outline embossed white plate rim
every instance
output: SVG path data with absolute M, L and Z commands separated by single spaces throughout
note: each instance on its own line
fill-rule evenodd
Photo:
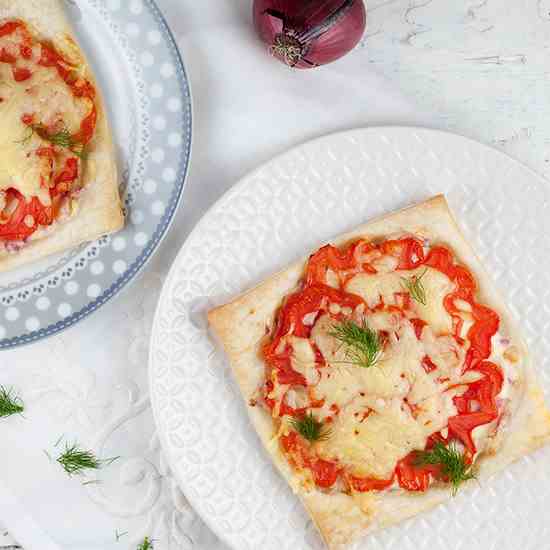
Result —
M 367 133 L 401 132 L 412 133 L 417 132 L 464 141 L 477 148 L 486 150 L 488 154 L 500 156 L 517 165 L 530 174 L 540 184 L 550 187 L 550 182 L 532 168 L 502 151 L 476 140 L 457 133 L 421 126 L 391 125 L 359 127 L 320 136 L 314 139 L 306 141 L 279 154 L 248 173 L 219 197 L 204 214 L 190 233 L 180 249 L 171 267 L 162 289 L 155 313 L 151 336 L 149 354 L 149 370 L 148 375 L 152 409 L 154 420 L 158 430 L 159 440 L 176 479 L 186 497 L 197 512 L 214 533 L 229 547 L 238 550 L 227 537 L 221 526 L 208 515 L 202 511 L 201 499 L 195 498 L 193 491 L 189 491 L 176 463 L 171 446 L 165 433 L 159 417 L 160 409 L 154 389 L 155 383 L 154 377 L 155 365 L 153 343 L 158 332 L 161 313 L 167 305 L 173 285 L 176 279 L 179 264 L 186 254 L 188 244 L 192 242 L 195 236 L 201 232 L 206 224 L 210 215 L 218 206 L 239 193 L 242 188 L 250 184 L 256 176 L 269 167 L 273 167 L 300 149 L 333 140 Z M 258 281 L 251 281 L 249 287 L 255 285 Z M 308 250 L 304 250 L 303 255 L 307 254 Z

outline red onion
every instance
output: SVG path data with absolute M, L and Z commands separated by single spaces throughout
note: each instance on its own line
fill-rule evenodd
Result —
M 292 67 L 301 68 L 311 68 L 332 62 L 345 55 L 355 47 L 363 36 L 366 24 L 366 12 L 364 0 L 254 0 L 254 24 L 261 38 L 270 48 L 271 53 L 277 58 Z

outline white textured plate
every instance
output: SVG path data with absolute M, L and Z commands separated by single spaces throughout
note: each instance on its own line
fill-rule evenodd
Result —
M 178 49 L 163 16 L 153 0 L 65 0 L 69 17 L 97 75 L 106 103 L 118 150 L 119 169 L 126 216 L 126 227 L 116 235 L 108 236 L 18 270 L 0 275 L 0 350 L 38 340 L 67 328 L 99 308 L 131 281 L 155 251 L 168 228 L 179 203 L 189 162 L 191 142 L 191 102 L 188 82 Z
M 402 128 L 372 128 L 329 136 L 300 147 L 268 163 L 230 190 L 204 217 L 181 250 L 165 286 L 155 320 L 150 359 L 150 379 L 153 407 L 165 450 L 186 495 L 210 526 L 236 550 L 299 550 L 319 547 L 319 540 L 303 509 L 272 466 L 248 420 L 245 409 L 224 357 L 207 332 L 204 311 L 256 283 L 327 240 L 370 219 L 444 191 L 463 228 L 521 321 L 547 392 L 550 388 L 550 196 L 547 182 L 522 165 L 495 150 L 454 135 L 422 129 Z M 547 449 L 520 461 L 485 486 L 468 491 L 432 512 L 372 537 L 360 549 L 537 550 L 548 547 L 550 536 L 547 507 L 550 496 L 549 453 Z

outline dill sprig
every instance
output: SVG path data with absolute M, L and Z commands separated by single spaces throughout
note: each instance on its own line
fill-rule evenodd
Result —
M 98 459 L 92 451 L 83 449 L 76 443 L 66 443 L 64 451 L 59 456 L 56 460 L 69 475 L 81 475 L 87 470 L 97 470 L 104 466 L 112 463 L 120 457 L 102 460 Z
M 425 306 L 427 302 L 425 287 L 422 282 L 422 279 L 425 275 L 427 271 L 427 267 L 420 276 L 413 275 L 408 278 L 403 277 L 401 278 L 403 286 L 407 289 L 411 296 L 411 298 Z
M 344 344 L 347 362 L 363 368 L 369 368 L 375 365 L 381 356 L 382 350 L 382 343 L 377 332 L 369 327 L 364 320 L 361 326 L 348 319 L 336 325 L 333 325 L 332 330 L 329 334 Z
M 34 130 L 31 126 L 27 126 L 26 128 L 26 132 L 22 139 L 14 141 L 14 143 L 24 145 L 28 143 L 31 139 L 34 134 Z
M 291 422 L 292 427 L 303 437 L 310 442 L 327 440 L 331 435 L 331 430 L 324 427 L 323 423 L 316 419 L 311 412 L 302 417 L 293 419 Z
M 454 497 L 457 493 L 460 485 L 469 480 L 476 479 L 476 474 L 472 465 L 467 463 L 465 457 L 459 450 L 453 441 L 447 446 L 438 441 L 431 450 L 418 453 L 418 465 L 424 465 L 428 464 L 441 466 L 441 475 L 448 479 L 451 484 L 451 491 Z
M 85 145 L 73 136 L 65 126 L 59 131 L 51 133 L 48 130 L 43 124 L 39 123 L 40 124 L 30 124 L 28 127 L 27 133 L 21 141 L 15 142 L 17 143 L 26 144 L 35 133 L 40 138 L 57 146 L 68 149 L 73 154 L 82 159 L 86 159 Z
M 119 542 L 121 538 L 122 538 L 128 535 L 128 531 L 123 532 L 119 532 L 118 529 L 117 529 L 115 533 L 116 542 Z
M 22 401 L 13 388 L 9 388 L 4 386 L 0 386 L 0 418 L 8 417 L 13 415 L 22 413 L 24 410 L 24 405 Z
M 153 550 L 154 548 L 153 544 L 153 540 L 148 537 L 145 537 L 143 541 L 137 548 L 137 550 Z

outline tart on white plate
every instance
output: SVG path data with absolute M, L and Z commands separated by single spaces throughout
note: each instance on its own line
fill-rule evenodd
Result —
M 123 226 L 124 221 L 119 194 L 117 168 L 113 142 L 104 105 L 91 68 L 75 39 L 61 0 L 0 0 L 0 271 L 11 269 L 118 230 Z
M 413 516 L 448 499 L 464 485 L 483 479 L 544 444 L 550 439 L 550 416 L 532 372 L 530 356 L 512 316 L 456 223 L 443 196 L 437 196 L 425 202 L 377 219 L 343 236 L 227 304 L 209 311 L 209 323 L 227 353 L 254 426 L 276 466 L 302 501 L 330 549 L 343 548 L 360 537 Z

